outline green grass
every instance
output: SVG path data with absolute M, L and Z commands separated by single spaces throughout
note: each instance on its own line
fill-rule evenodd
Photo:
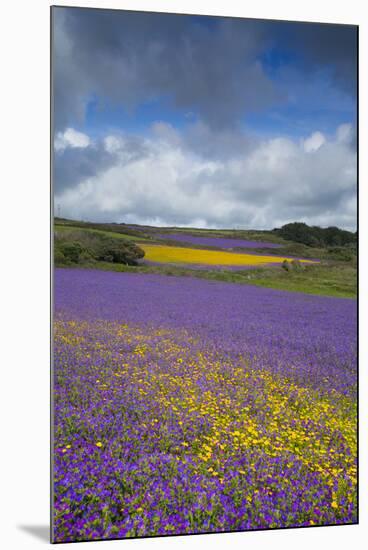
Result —
M 101 234 L 111 237 L 116 238 L 128 240 L 135 242 L 144 241 L 149 241 L 149 239 L 144 238 L 121 233 L 104 230 L 96 229 L 85 227 L 74 226 L 69 224 L 68 225 L 54 224 L 54 230 L 58 232 L 59 231 L 64 232 L 69 231 L 84 231 L 92 233 Z
M 296 272 L 288 272 L 280 269 L 276 270 L 272 273 L 256 274 L 254 280 L 252 276 L 251 282 L 259 286 L 284 290 L 300 292 L 311 294 L 350 298 L 356 298 L 357 294 L 357 271 L 355 267 L 351 265 L 315 265 L 311 266 L 307 266 L 304 271 Z
M 356 298 L 357 288 L 357 276 L 356 267 L 345 265 L 341 266 L 319 265 L 308 266 L 302 271 L 286 271 L 279 266 L 240 271 L 211 271 L 197 270 L 168 265 L 158 266 L 143 265 L 139 266 L 126 266 L 122 264 L 115 264 L 104 262 L 95 262 L 90 264 L 69 266 L 73 267 L 120 272 L 141 273 L 154 273 L 172 276 L 188 276 L 215 281 L 243 284 L 250 284 L 265 287 L 316 295 L 321 295 L 345 298 Z

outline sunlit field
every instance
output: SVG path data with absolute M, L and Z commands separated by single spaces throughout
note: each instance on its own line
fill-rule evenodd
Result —
M 186 248 L 171 246 L 140 244 L 145 253 L 145 260 L 160 263 L 173 263 L 214 265 L 241 266 L 251 266 L 267 264 L 279 264 L 285 260 L 290 261 L 292 259 L 280 256 L 268 255 L 244 254 L 221 251 Z M 311 260 L 301 259 L 301 263 L 316 263 Z
M 60 269 L 55 273 L 55 340 L 54 363 L 55 435 L 55 541 L 62 541 L 317 525 L 356 523 L 356 308 L 354 300 L 323 297 L 196 279 L 72 269 Z

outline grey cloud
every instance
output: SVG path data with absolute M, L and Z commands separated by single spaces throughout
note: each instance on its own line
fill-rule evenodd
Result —
M 220 132 L 213 132 L 209 126 L 200 121 L 190 125 L 184 130 L 185 142 L 190 149 L 207 158 L 222 160 L 228 158 L 236 156 L 248 154 L 255 146 L 258 140 L 253 136 L 248 135 L 238 128 L 224 129 Z
M 176 108 L 198 112 L 207 125 L 218 128 L 234 125 L 244 113 L 269 107 L 287 98 L 266 75 L 260 60 L 265 51 L 275 46 L 296 55 L 306 75 L 323 67 L 331 70 L 337 86 L 354 95 L 356 88 L 356 27 L 348 26 L 195 17 L 161 14 L 58 7 L 53 9 L 55 125 L 59 129 L 83 119 L 87 102 L 96 94 L 102 103 L 106 100 L 122 105 L 128 110 L 133 110 L 139 103 L 160 97 L 164 98 Z
M 95 178 L 104 173 L 113 166 L 120 165 L 126 165 L 144 157 L 149 152 L 143 140 L 134 136 L 121 136 L 110 135 L 108 138 L 97 140 L 87 147 L 67 147 L 60 151 L 54 150 L 53 178 L 55 194 L 59 194 L 68 189 L 74 188 L 80 183 L 90 178 Z
M 356 95 L 357 81 L 357 36 L 358 30 L 357 26 L 347 25 L 312 23 L 280 22 L 265 23 L 270 39 L 269 45 L 276 45 L 280 48 L 297 55 L 304 71 L 314 71 L 318 68 L 325 67 L 330 69 L 337 85 L 352 95 Z
M 91 146 L 84 148 L 67 148 L 63 151 L 55 153 L 54 158 L 54 192 L 58 194 L 69 188 L 73 188 L 86 179 L 97 176 L 103 172 L 116 161 L 116 154 L 107 152 L 103 146 Z
M 306 58 L 315 64 L 331 66 L 337 83 L 352 94 L 356 94 L 357 82 L 357 27 L 346 25 L 320 25 L 305 25 L 298 33 L 298 38 L 303 48 Z
M 87 101 L 95 94 L 102 100 L 106 99 L 123 105 L 127 109 L 132 109 L 141 102 L 163 96 L 177 108 L 199 111 L 202 119 L 211 126 L 218 127 L 235 124 L 242 113 L 264 108 L 281 99 L 281 95 L 266 76 L 258 59 L 264 43 L 262 25 L 257 22 L 233 20 L 204 20 L 190 16 L 183 16 L 59 8 L 54 8 L 54 65 L 55 121 L 58 128 L 70 123 L 83 112 Z

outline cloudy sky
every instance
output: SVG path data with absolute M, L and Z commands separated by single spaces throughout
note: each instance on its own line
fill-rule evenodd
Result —
M 356 27 L 192 16 L 169 15 L 72 8 L 53 8 L 54 178 L 55 213 L 65 217 L 84 220 L 203 227 L 273 228 L 292 221 L 301 221 L 322 226 L 335 225 L 352 230 L 356 230 L 356 66 Z

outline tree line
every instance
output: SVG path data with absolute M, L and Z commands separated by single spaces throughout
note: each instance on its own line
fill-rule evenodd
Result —
M 348 247 L 355 248 L 357 244 L 357 232 L 351 232 L 334 226 L 323 228 L 316 226 L 309 226 L 305 223 L 299 222 L 293 222 L 282 226 L 281 228 L 276 228 L 272 231 L 286 240 L 289 240 L 309 246 L 320 247 Z

